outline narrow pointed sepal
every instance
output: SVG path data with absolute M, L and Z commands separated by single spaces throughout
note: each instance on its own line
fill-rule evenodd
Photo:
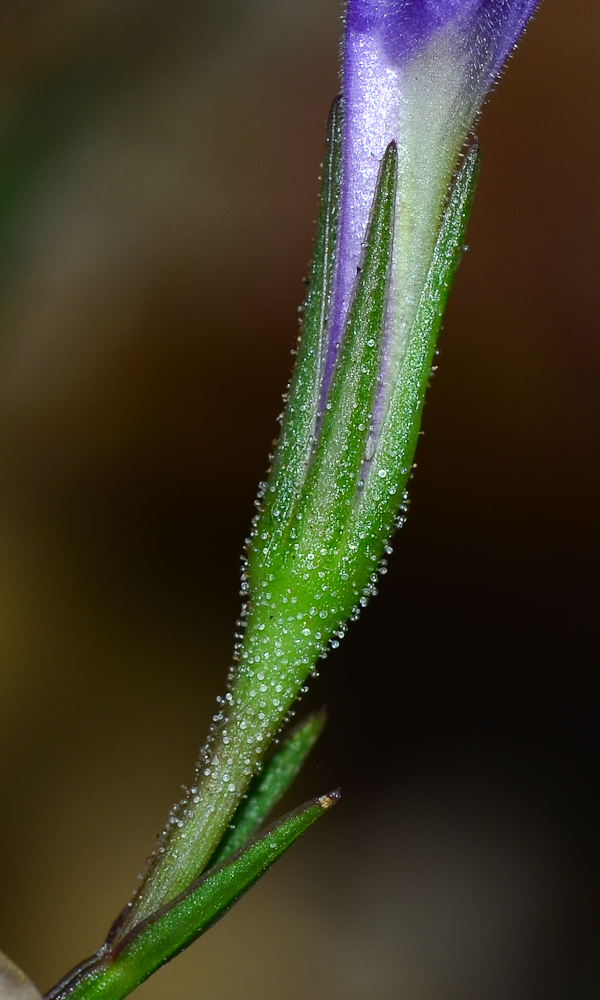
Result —
M 115 1000 L 121 1000 L 159 968 L 186 948 L 225 914 L 228 910 L 309 827 L 338 801 L 340 792 L 336 791 L 307 803 L 272 826 L 261 836 L 201 877 L 186 891 L 131 930 L 127 936 L 112 947 L 101 948 L 96 956 L 71 973 L 47 994 L 45 1000 Z
M 322 381 L 327 352 L 327 323 L 333 280 L 340 200 L 340 178 L 342 151 L 342 128 L 343 118 L 341 101 L 338 97 L 331 107 L 322 174 L 315 242 L 308 281 L 308 290 L 303 309 L 302 327 L 298 342 L 297 358 L 289 389 L 281 430 L 268 480 L 261 488 L 261 508 L 249 553 L 250 572 L 258 573 L 265 564 L 270 565 L 281 551 L 286 539 L 291 516 L 305 482 L 315 443 Z
M 341 346 L 341 351 L 327 398 L 314 458 L 290 534 L 300 543 L 294 555 L 296 561 L 327 548 L 326 562 L 335 566 L 339 560 L 338 551 L 359 490 L 360 474 L 372 428 L 373 411 L 378 384 L 386 320 L 393 239 L 398 158 L 396 143 L 390 143 L 382 162 L 378 186 L 367 236 L 365 253 Z
M 479 146 L 475 140 L 467 152 L 452 186 L 437 238 L 426 280 L 421 294 L 415 322 L 411 330 L 401 371 L 382 422 L 381 434 L 371 462 L 359 503 L 354 510 L 348 533 L 348 542 L 356 554 L 355 573 L 362 578 L 381 557 L 383 546 L 393 530 L 394 522 L 403 501 L 420 429 L 423 406 L 438 336 L 447 300 L 463 250 L 464 239 L 479 172 L 480 160 Z

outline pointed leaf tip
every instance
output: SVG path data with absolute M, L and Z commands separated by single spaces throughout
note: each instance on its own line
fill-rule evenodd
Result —
M 341 789 L 336 789 L 325 795 L 321 796 L 317 801 L 323 810 L 327 810 L 333 807 L 341 798 Z

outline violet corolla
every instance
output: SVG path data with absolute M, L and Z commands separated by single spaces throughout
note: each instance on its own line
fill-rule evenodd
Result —
M 344 132 L 340 228 L 324 390 L 331 374 L 352 295 L 381 160 L 389 141 L 398 144 L 399 165 L 394 232 L 394 245 L 385 354 L 382 363 L 381 410 L 398 377 L 431 258 L 448 189 L 457 161 L 482 104 L 533 11 L 537 0 L 348 0 L 343 67 L 344 103 Z

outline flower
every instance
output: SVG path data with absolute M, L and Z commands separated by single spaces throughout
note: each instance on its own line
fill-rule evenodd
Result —
M 268 482 L 262 483 L 242 583 L 245 602 L 235 664 L 194 783 L 170 824 L 121 933 L 184 890 L 207 863 L 268 748 L 318 661 L 339 639 L 376 589 L 393 527 L 404 516 L 407 484 L 418 435 L 424 396 L 444 307 L 460 255 L 479 163 L 476 142 L 460 157 L 479 109 L 534 8 L 536 0 L 348 0 L 341 100 L 332 108 L 314 252 L 297 361 Z
M 460 156 L 482 103 L 536 5 L 536 0 L 347 0 L 342 99 L 333 106 L 314 254 L 297 361 L 269 480 L 261 488 L 259 512 L 250 541 L 244 584 L 247 617 L 230 693 L 232 702 L 221 723 L 229 745 L 250 731 L 253 749 L 246 761 L 274 736 L 318 659 L 334 646 L 376 590 L 379 574 L 385 573 L 391 531 L 405 517 L 407 484 L 418 436 L 423 402 L 444 307 L 460 255 L 479 163 L 476 141 Z

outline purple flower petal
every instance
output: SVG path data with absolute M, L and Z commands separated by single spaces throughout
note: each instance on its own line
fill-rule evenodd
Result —
M 450 27 L 466 39 L 472 34 L 475 44 L 484 41 L 484 47 L 494 52 L 491 68 L 493 77 L 498 72 L 534 10 L 538 0 L 349 0 L 347 11 L 347 29 L 348 33 L 377 34 L 389 56 L 398 64 L 410 59 L 418 49 L 424 46 L 436 32 Z

